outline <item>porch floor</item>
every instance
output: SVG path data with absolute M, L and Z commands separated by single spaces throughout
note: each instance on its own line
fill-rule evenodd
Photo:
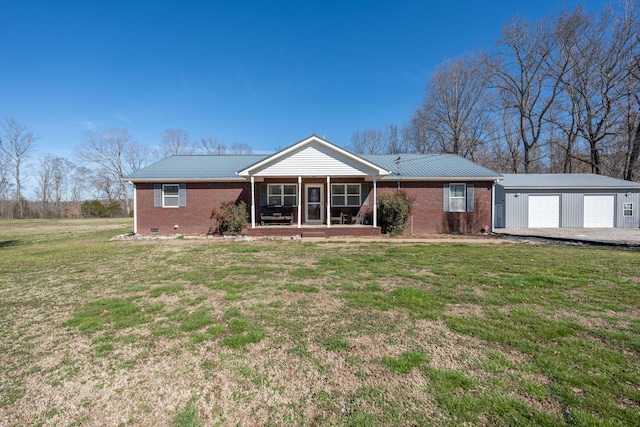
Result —
M 332 224 L 329 229 L 326 224 L 303 224 L 299 229 L 297 225 L 287 225 L 283 226 L 279 225 L 259 226 L 245 229 L 245 235 L 250 236 L 262 237 L 266 236 L 289 237 L 299 236 L 316 237 L 351 236 L 381 236 L 381 228 L 368 225 L 350 225 Z

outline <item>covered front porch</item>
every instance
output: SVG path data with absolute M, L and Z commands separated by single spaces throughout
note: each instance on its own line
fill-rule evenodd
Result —
M 377 181 L 389 172 L 328 142 L 313 136 L 237 173 L 250 182 L 251 194 L 249 231 L 255 235 L 277 235 L 274 233 L 299 233 L 305 228 L 312 227 L 333 231 L 324 231 L 324 235 L 380 235 L 377 217 Z
M 369 183 L 365 178 L 357 177 L 350 178 L 346 177 L 318 179 L 314 177 L 304 178 L 300 176 L 297 180 L 285 177 L 280 178 L 274 177 L 260 179 L 252 177 L 251 209 L 250 228 L 254 229 L 258 227 L 293 226 L 299 228 L 312 226 L 330 228 L 340 226 L 377 227 L 377 189 L 375 177 Z

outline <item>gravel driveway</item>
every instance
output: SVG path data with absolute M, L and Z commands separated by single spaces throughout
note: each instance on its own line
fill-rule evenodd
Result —
M 580 242 L 606 244 L 629 246 L 640 246 L 640 229 L 616 228 L 505 228 L 503 229 L 495 229 L 494 233 L 508 237 L 538 238 L 568 241 L 573 242 Z

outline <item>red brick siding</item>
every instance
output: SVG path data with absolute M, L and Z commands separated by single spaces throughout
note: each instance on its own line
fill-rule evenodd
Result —
M 145 235 L 156 234 L 151 232 L 151 228 L 158 229 L 158 234 L 168 235 L 177 233 L 187 235 L 205 234 L 216 227 L 215 220 L 211 218 L 213 209 L 218 208 L 223 201 L 245 202 L 249 211 L 251 198 L 250 183 L 186 183 L 186 206 L 175 208 L 154 207 L 154 184 L 136 184 L 137 210 L 138 234 Z M 178 225 L 178 229 L 174 229 L 174 225 Z
M 167 235 L 178 233 L 187 235 L 196 234 L 205 234 L 216 229 L 215 220 L 211 219 L 212 211 L 224 201 L 245 202 L 250 212 L 251 194 L 250 183 L 187 183 L 186 206 L 177 208 L 154 207 L 154 184 L 136 184 L 138 234 L 149 235 L 152 228 L 158 229 L 158 234 Z M 413 214 L 404 234 L 439 233 L 449 233 L 453 232 L 470 233 L 478 232 L 486 225 L 491 225 L 492 182 L 474 182 L 474 212 L 443 212 L 443 182 L 401 182 L 400 188 L 406 192 L 412 202 Z M 397 182 L 383 182 L 377 184 L 379 195 L 397 190 Z M 260 199 L 260 183 L 256 183 L 255 197 L 256 209 L 256 220 L 259 226 Z M 360 208 L 370 212 L 373 207 L 373 184 L 370 183 L 369 205 Z M 302 184 L 313 182 L 325 184 L 325 198 L 326 196 L 326 179 L 305 179 Z M 269 179 L 274 183 L 297 183 L 296 179 Z M 346 179 L 332 179 L 331 183 L 346 182 L 363 182 L 362 180 Z M 295 216 L 298 209 L 293 209 Z M 173 225 L 179 225 L 176 230 Z M 294 224 L 298 223 L 295 217 Z
M 443 212 L 443 182 L 400 182 L 400 189 L 405 191 L 412 203 L 413 213 L 405 230 L 405 234 L 436 233 L 449 233 L 453 232 L 468 233 L 477 233 L 485 226 L 491 224 L 492 182 L 474 182 L 474 212 Z M 378 184 L 378 195 L 397 190 L 397 183 L 384 182 Z

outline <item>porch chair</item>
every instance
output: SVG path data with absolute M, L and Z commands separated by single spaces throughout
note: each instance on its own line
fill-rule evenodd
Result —
M 343 224 L 343 216 L 341 211 L 336 209 L 332 209 L 330 218 L 331 224 Z
M 361 209 L 356 209 L 358 210 L 353 210 L 351 213 L 351 218 L 350 223 L 353 224 L 364 224 L 365 214 L 365 212 Z

